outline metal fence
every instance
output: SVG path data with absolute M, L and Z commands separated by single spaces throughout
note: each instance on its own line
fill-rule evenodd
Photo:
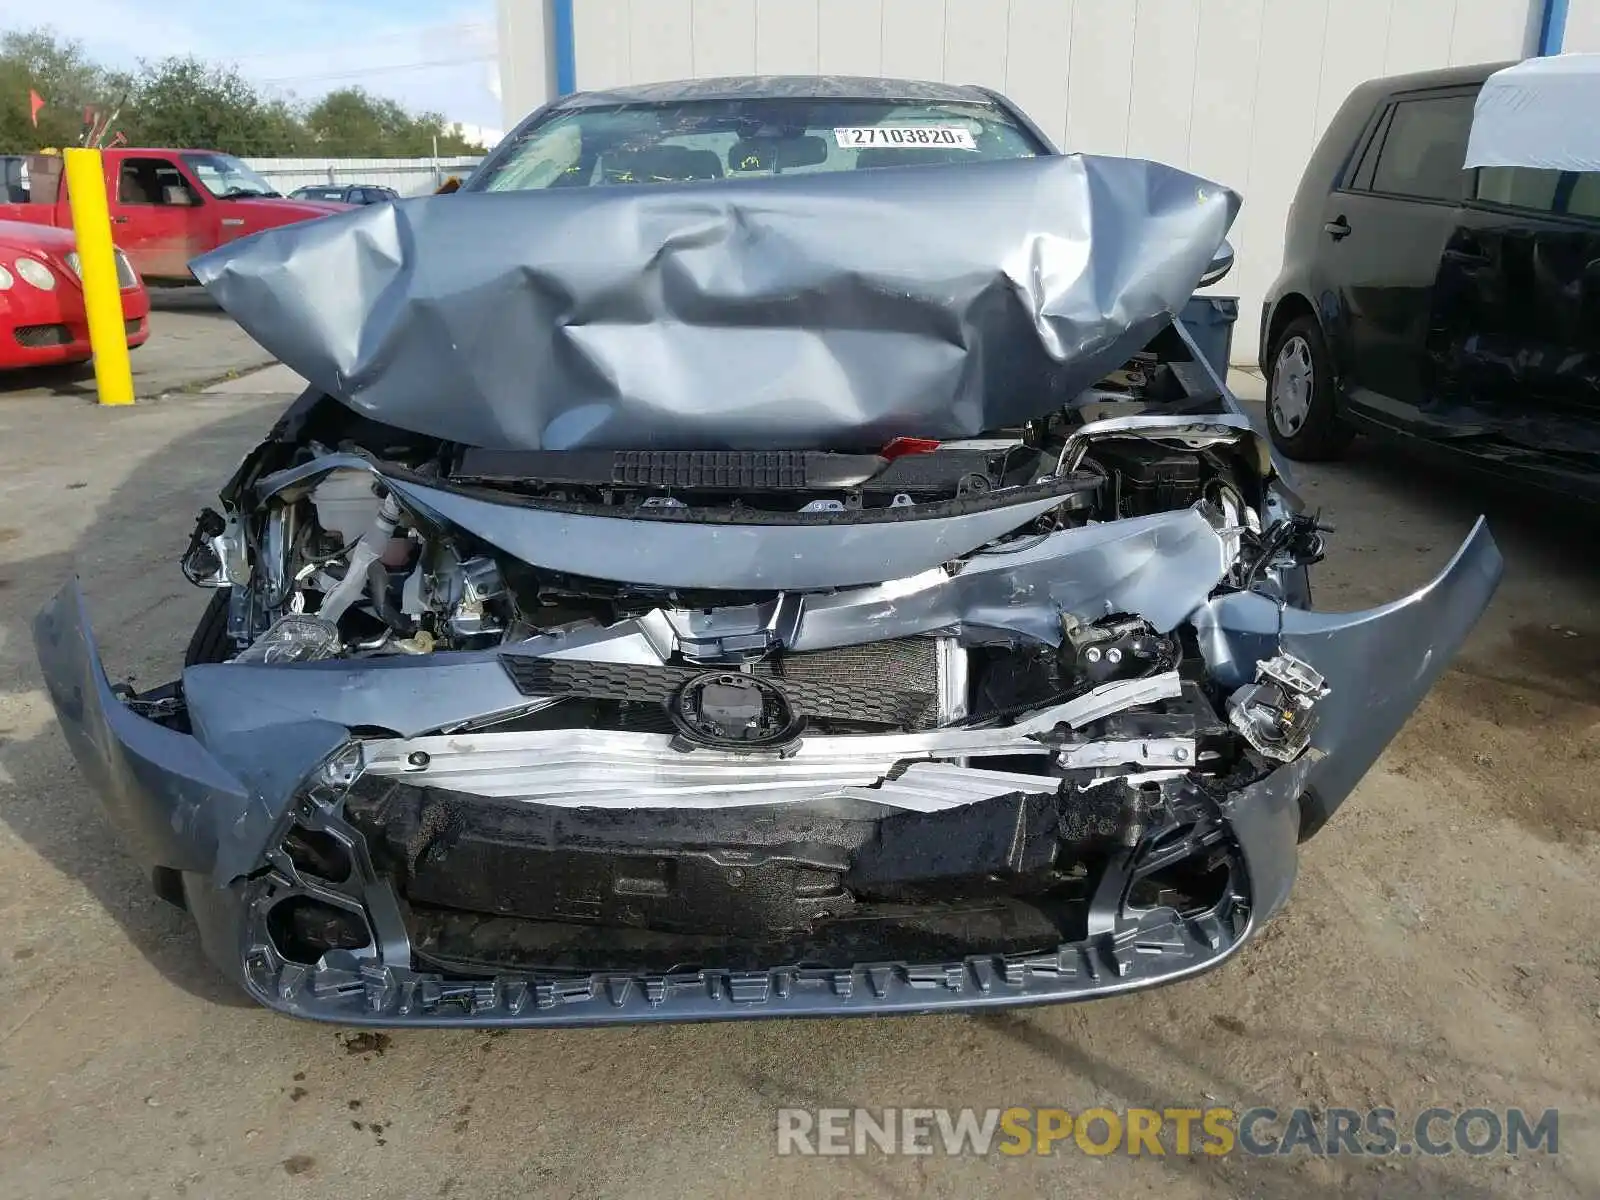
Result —
M 308 185 L 374 185 L 392 188 L 403 196 L 431 193 L 452 175 L 464 178 L 481 160 L 480 156 L 412 159 L 250 158 L 244 160 L 283 193 Z

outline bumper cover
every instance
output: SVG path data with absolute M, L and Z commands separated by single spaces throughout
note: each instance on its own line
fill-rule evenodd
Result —
M 339 754 L 358 725 L 381 725 L 385 704 L 432 723 L 397 731 L 403 739 L 453 722 L 469 700 L 477 714 L 512 712 L 528 703 L 493 655 L 440 655 L 430 660 L 280 669 L 228 665 L 189 669 L 185 679 L 192 733 L 178 732 L 140 714 L 110 689 L 76 583 L 67 585 L 35 621 L 36 647 L 52 701 L 74 755 L 138 859 L 179 873 L 208 957 L 264 1005 L 293 1015 L 353 1024 L 571 1025 L 792 1015 L 829 1016 L 1031 1004 L 1105 996 L 1181 979 L 1214 966 L 1236 951 L 1289 897 L 1301 833 L 1320 824 L 1347 796 L 1450 660 L 1492 595 L 1502 564 L 1493 540 L 1481 522 L 1438 578 L 1409 597 L 1366 612 L 1330 615 L 1283 608 L 1257 595 L 1229 595 L 1202 605 L 1191 617 L 1211 671 L 1225 684 L 1280 648 L 1309 661 L 1333 685 L 1310 751 L 1254 783 L 1217 799 L 1211 816 L 1238 879 L 1233 898 L 1202 919 L 1160 915 L 1132 922 L 1118 916 L 1134 876 L 1152 866 L 1125 857 L 1106 872 L 1091 903 L 1087 936 L 1046 953 L 977 955 L 923 962 L 864 962 L 836 970 L 778 963 L 762 969 L 516 973 L 466 978 L 415 969 L 399 902 L 386 882 L 376 879 L 359 838 L 346 842 L 366 884 L 326 898 L 365 919 L 373 940 L 366 955 L 331 950 L 314 965 L 285 961 L 265 934 L 262 889 L 289 887 L 315 894 L 274 847 L 291 818 L 349 838 L 334 809 L 317 801 L 319 785 L 337 783 Z

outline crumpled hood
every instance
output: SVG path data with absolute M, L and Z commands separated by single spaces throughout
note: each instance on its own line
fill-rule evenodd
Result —
M 847 449 L 876 447 L 895 435 L 962 438 L 1043 414 L 1122 363 L 1181 310 L 1226 234 L 1240 203 L 1232 191 L 1176 169 L 1140 160 L 1074 156 L 704 183 L 433 196 L 366 208 L 245 238 L 193 261 L 194 275 L 247 332 L 315 386 L 390 425 L 477 446 L 510 449 Z

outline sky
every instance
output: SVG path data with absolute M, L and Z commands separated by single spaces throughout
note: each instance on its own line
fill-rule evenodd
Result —
M 439 111 L 451 120 L 490 129 L 503 125 L 498 96 L 494 0 L 48 0 L 0 0 L 0 29 L 44 27 L 81 42 L 92 57 L 110 66 L 132 67 L 140 60 L 187 54 L 234 65 L 270 93 L 310 100 L 339 87 L 356 86 L 394 99 L 413 110 Z

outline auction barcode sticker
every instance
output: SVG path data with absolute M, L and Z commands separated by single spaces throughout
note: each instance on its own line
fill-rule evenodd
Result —
M 848 148 L 888 147 L 899 148 L 916 148 L 939 147 L 967 150 L 976 150 L 975 140 L 969 128 L 956 125 L 882 125 L 867 127 L 835 127 L 834 132 L 838 146 Z

